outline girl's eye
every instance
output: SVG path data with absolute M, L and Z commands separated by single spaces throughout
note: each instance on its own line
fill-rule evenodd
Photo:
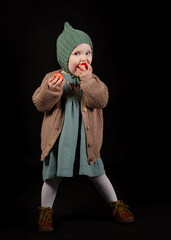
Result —
M 81 53 L 77 52 L 75 53 L 73 54 L 77 56 Z
M 90 52 L 86 52 L 86 55 L 90 55 L 92 53 Z

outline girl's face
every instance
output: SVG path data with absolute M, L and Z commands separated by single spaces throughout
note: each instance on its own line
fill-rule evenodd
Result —
M 68 68 L 71 73 L 75 75 L 76 72 L 78 67 L 81 63 L 88 63 L 90 66 L 92 62 L 92 50 L 89 44 L 83 43 L 84 44 L 79 44 L 71 53 L 70 58 L 69 56 Z

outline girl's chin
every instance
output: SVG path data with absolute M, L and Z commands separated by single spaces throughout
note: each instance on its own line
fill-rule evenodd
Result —
M 77 67 L 75 70 L 71 72 L 73 75 L 78 76 Z
M 77 69 L 78 71 L 78 66 L 77 66 L 73 69 L 69 69 L 71 74 L 72 74 L 78 77 L 79 73 L 78 75 Z

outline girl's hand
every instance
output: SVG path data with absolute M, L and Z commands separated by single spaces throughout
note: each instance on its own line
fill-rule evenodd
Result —
M 55 92 L 59 91 L 59 87 L 62 88 L 63 87 L 65 83 L 65 79 L 62 77 L 57 76 L 57 77 L 54 78 L 54 77 L 49 78 L 48 83 L 49 89 L 54 92 Z
M 79 65 L 75 73 L 75 75 L 79 77 L 81 81 L 87 81 L 92 78 L 92 70 L 93 72 L 92 66 L 88 63 L 86 63 L 87 67 L 83 65 Z

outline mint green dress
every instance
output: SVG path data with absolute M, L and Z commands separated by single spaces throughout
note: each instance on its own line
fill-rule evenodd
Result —
M 86 146 L 86 141 L 85 130 L 82 115 L 80 109 L 81 94 L 79 78 L 74 77 L 70 74 L 64 74 L 65 80 L 65 84 L 63 88 L 63 92 L 62 101 L 64 102 L 65 110 L 65 117 L 62 131 L 57 141 L 54 146 L 49 155 L 43 162 L 43 180 L 59 177 L 72 177 L 75 175 L 86 175 L 91 177 L 103 175 L 105 172 L 103 163 L 101 158 L 97 159 L 91 166 L 87 161 Z

